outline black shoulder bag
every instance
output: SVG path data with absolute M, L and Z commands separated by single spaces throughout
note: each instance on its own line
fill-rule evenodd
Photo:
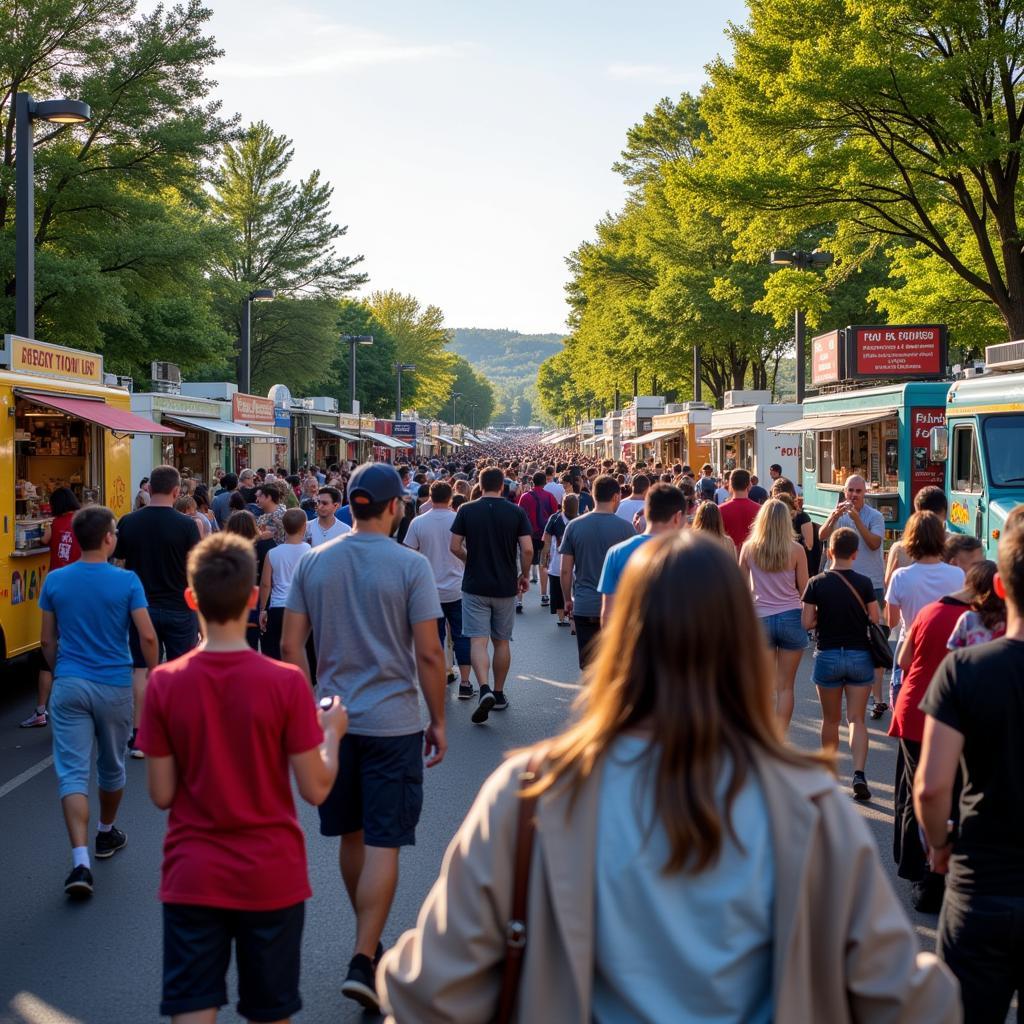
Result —
M 893 662 L 893 655 L 887 636 L 880 624 L 871 622 L 865 602 L 854 586 L 839 572 L 834 570 L 830 573 L 840 578 L 853 594 L 864 613 L 866 621 L 866 635 L 869 653 L 876 668 L 892 667 Z

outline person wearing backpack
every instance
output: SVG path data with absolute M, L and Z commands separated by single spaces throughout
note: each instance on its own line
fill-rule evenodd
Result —
M 533 572 L 539 572 L 539 580 L 541 599 L 541 605 L 545 607 L 549 605 L 547 568 L 541 557 L 545 528 L 551 517 L 559 511 L 558 503 L 553 494 L 546 489 L 547 478 L 545 472 L 539 471 L 532 476 L 533 487 L 518 498 L 518 505 L 526 514 L 530 524 L 533 547 Z

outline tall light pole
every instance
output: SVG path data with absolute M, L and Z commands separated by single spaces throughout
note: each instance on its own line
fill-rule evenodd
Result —
M 237 385 L 239 392 L 246 394 L 250 393 L 251 383 L 251 303 L 256 302 L 264 302 L 271 301 L 276 297 L 273 289 L 265 288 L 252 291 L 246 296 L 244 303 L 239 352 L 237 364 Z
M 456 403 L 459 398 L 463 397 L 463 393 L 453 392 L 451 396 L 452 400 L 452 409 L 453 413 L 452 424 L 453 427 L 457 425 Z
M 770 252 L 770 263 L 774 266 L 790 266 L 800 270 L 824 269 L 833 263 L 833 254 L 820 250 L 809 251 L 803 250 L 787 250 L 777 249 Z M 796 378 L 797 402 L 802 404 L 806 391 L 806 346 L 805 315 L 803 309 L 796 309 L 794 320 L 794 327 L 796 351 Z
M 471 432 L 475 432 L 476 428 L 476 423 L 475 416 L 477 408 L 477 403 L 470 403 L 468 407 L 470 411 L 470 428 Z
M 399 421 L 402 419 L 402 376 L 403 372 L 413 372 L 417 367 L 413 364 L 406 364 L 399 362 L 394 364 L 397 376 L 396 395 L 396 408 L 395 419 Z
M 19 336 L 33 338 L 35 330 L 34 318 L 35 310 L 34 250 L 34 150 L 32 122 L 38 120 L 61 125 L 81 124 L 91 120 L 91 110 L 88 104 L 78 100 L 64 99 L 36 102 L 28 92 L 18 92 L 15 99 L 16 187 L 15 197 L 16 259 L 15 266 L 16 332 Z
M 356 348 L 360 345 L 372 347 L 374 340 L 372 335 L 352 335 L 346 334 L 341 336 L 341 340 L 347 342 L 350 348 L 349 374 L 350 378 L 350 410 L 352 414 L 356 414 Z

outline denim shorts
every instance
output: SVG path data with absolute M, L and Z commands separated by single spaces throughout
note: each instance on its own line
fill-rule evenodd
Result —
M 848 685 L 871 685 L 874 680 L 875 667 L 870 653 L 864 649 L 838 649 L 819 650 L 815 653 L 811 681 L 816 685 L 824 688 L 837 687 Z
M 93 740 L 95 736 L 97 751 L 97 772 L 99 788 L 110 793 L 122 789 L 126 782 L 125 762 L 126 748 L 132 729 L 132 686 L 111 685 L 73 676 L 58 676 L 54 681 L 50 707 L 54 765 L 58 779 L 60 799 L 74 793 L 88 794 Z
M 462 634 L 466 637 L 487 637 L 493 640 L 512 641 L 515 619 L 516 597 L 490 597 L 470 594 L 464 592 L 462 598 Z
M 808 643 L 807 631 L 803 628 L 800 610 L 791 610 L 759 618 L 767 641 L 769 648 L 790 651 L 800 651 L 805 649 Z

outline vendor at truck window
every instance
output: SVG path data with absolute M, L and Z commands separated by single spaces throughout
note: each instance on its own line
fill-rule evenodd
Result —
M 852 475 L 863 477 L 873 492 L 894 492 L 899 484 L 898 449 L 898 418 L 890 418 L 862 426 L 833 430 L 824 430 L 817 433 L 818 474 L 819 484 L 840 486 Z

